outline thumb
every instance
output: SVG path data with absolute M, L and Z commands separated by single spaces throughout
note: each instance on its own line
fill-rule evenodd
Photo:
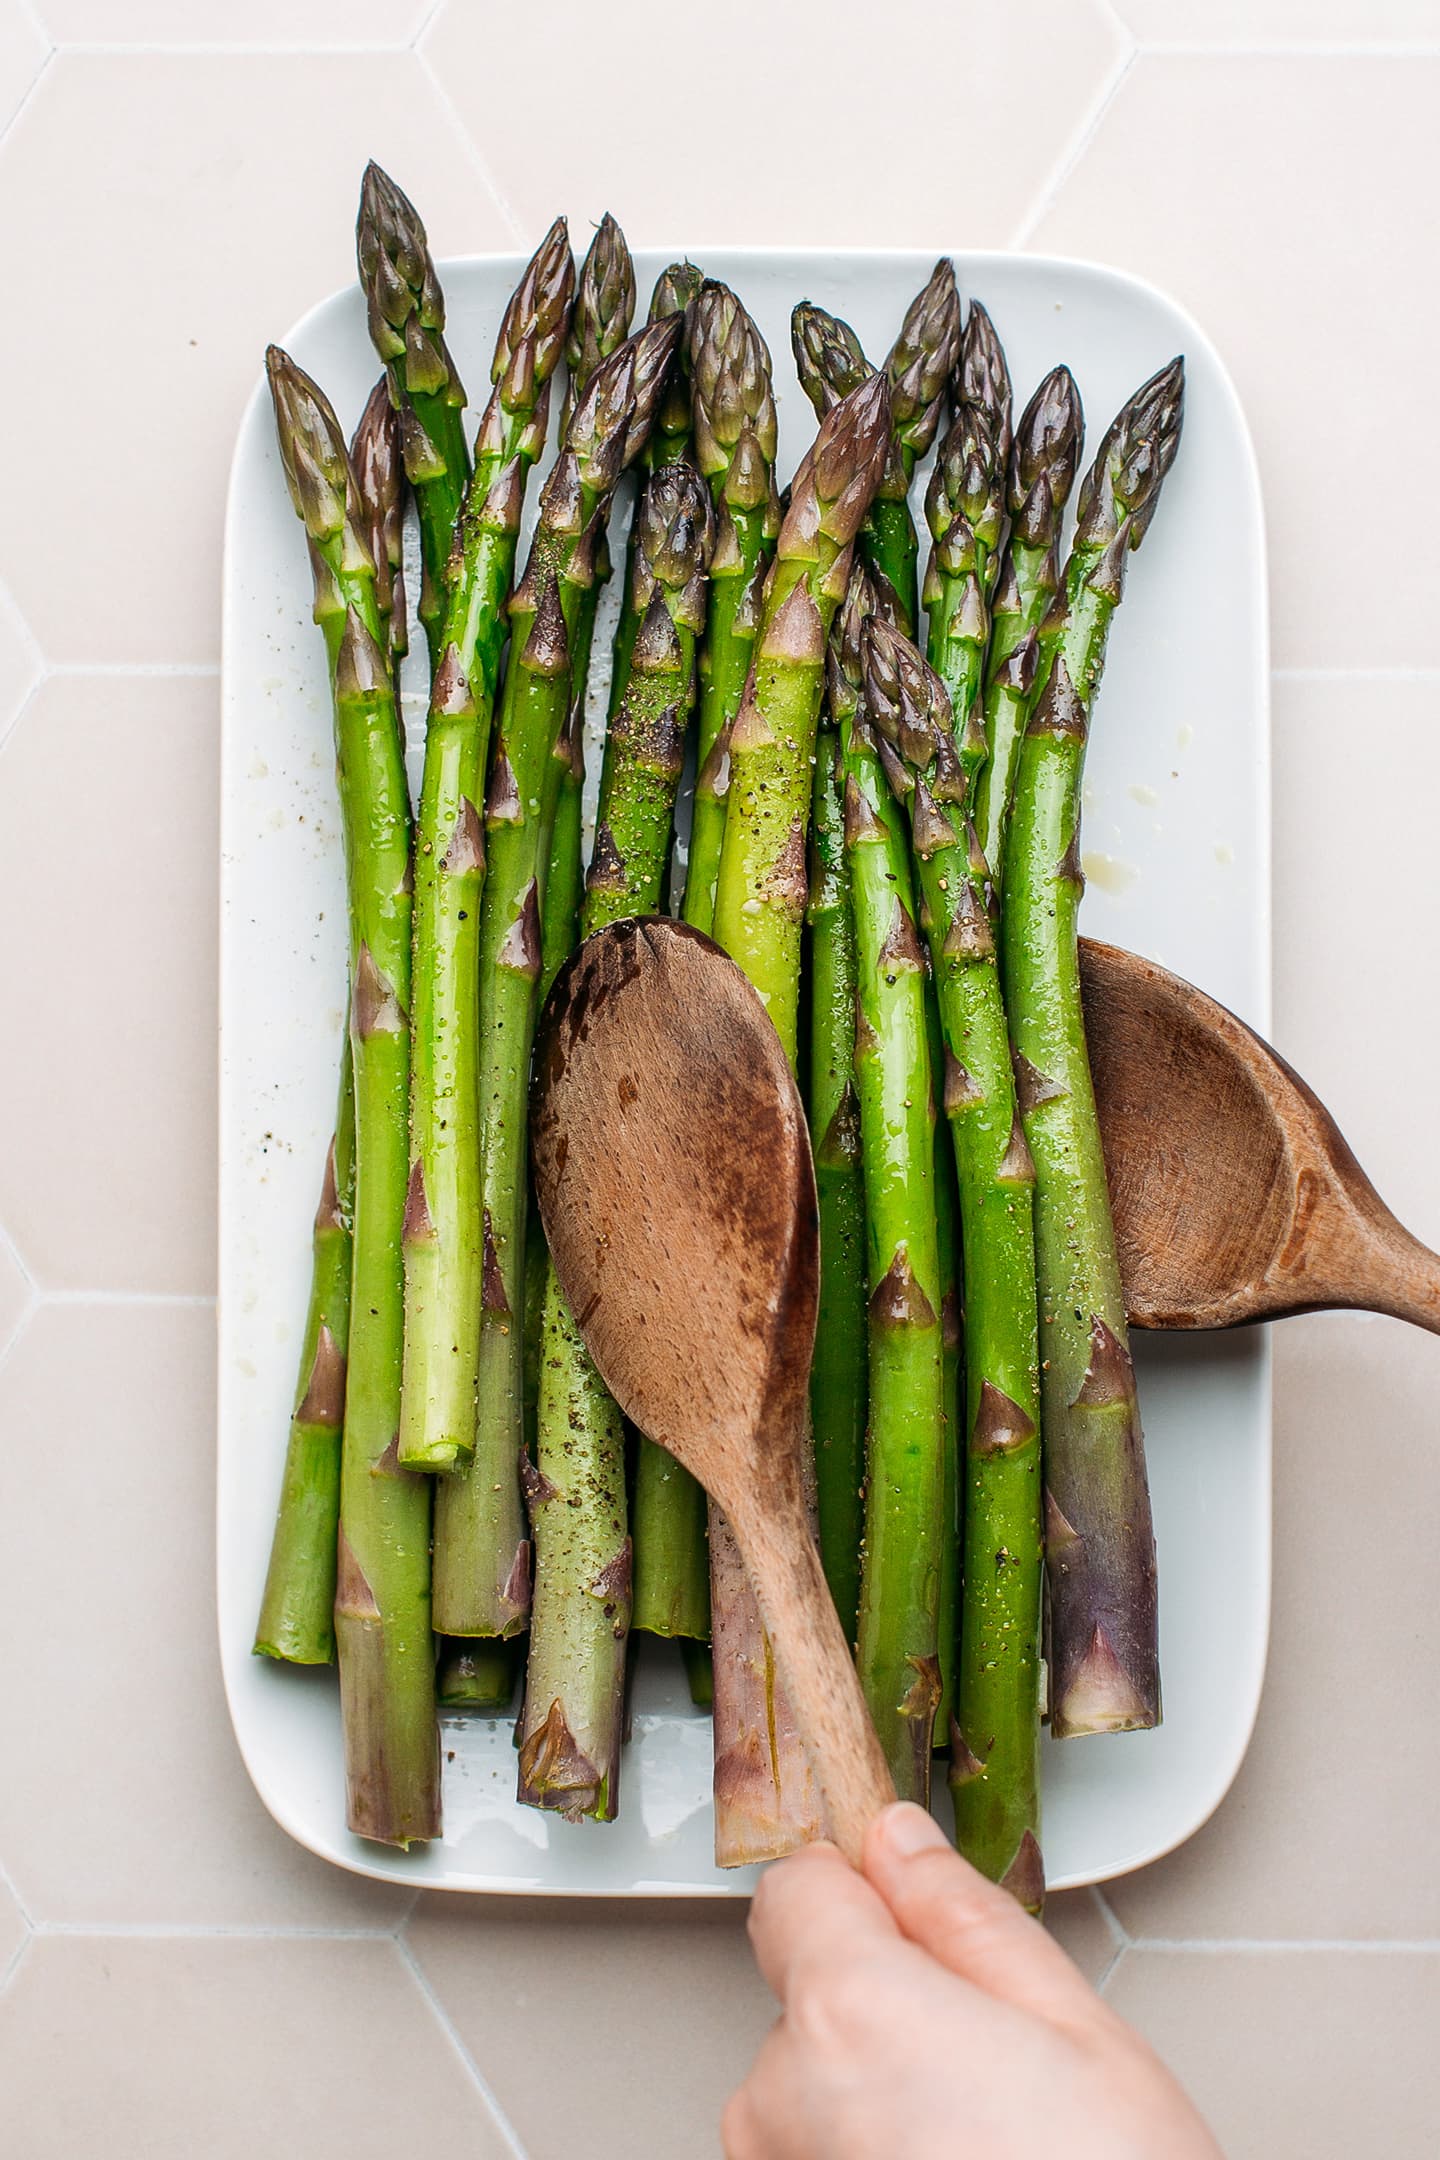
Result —
M 890 1909 L 902 1933 L 954 1973 L 997 1998 L 1055 2022 L 1072 2023 L 1100 2008 L 1099 2001 L 1065 1953 L 1007 1892 L 986 1879 L 955 1851 L 929 1813 L 912 1803 L 898 1803 L 885 1808 L 870 1825 L 863 1853 L 863 1873 Z

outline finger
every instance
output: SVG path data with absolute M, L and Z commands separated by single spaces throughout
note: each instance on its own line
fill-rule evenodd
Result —
M 812 2148 L 806 2143 L 804 2109 L 797 2107 L 794 2045 L 782 2019 L 768 2034 L 746 2079 L 727 2104 L 720 2124 L 725 2160 L 803 2160 Z
M 900 1931 L 880 1895 L 849 1864 L 832 1844 L 819 1843 L 805 1847 L 767 1869 L 758 1887 L 750 1909 L 749 1932 L 761 1973 L 783 2004 L 796 1963 L 814 1956 L 847 1958 L 880 1941 L 894 1943 Z
M 862 1861 L 866 1879 L 880 1895 L 903 1934 L 953 1972 L 996 1997 L 1053 2020 L 1072 2023 L 1101 2010 L 1099 2000 L 1062 1950 L 1006 1891 L 989 1882 L 954 1850 L 932 1817 L 914 1804 L 897 1803 L 884 1810 L 869 1827 Z

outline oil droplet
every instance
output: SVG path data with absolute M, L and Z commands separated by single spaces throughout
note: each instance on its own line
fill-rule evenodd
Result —
M 1128 889 L 1136 880 L 1139 874 L 1135 868 L 1101 851 L 1087 851 L 1082 854 L 1082 866 L 1087 882 L 1112 895 L 1119 895 Z
M 1127 791 L 1131 799 L 1142 807 L 1153 807 L 1159 800 L 1157 791 L 1148 785 L 1136 783 L 1130 786 Z
M 1177 747 L 1182 751 L 1187 750 L 1193 739 L 1193 728 L 1188 724 L 1184 724 L 1177 730 Z
M 1213 852 L 1216 862 L 1224 867 L 1234 863 L 1234 849 L 1227 843 L 1215 843 Z

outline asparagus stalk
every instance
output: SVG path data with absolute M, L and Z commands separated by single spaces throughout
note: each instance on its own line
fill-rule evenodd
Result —
M 411 1162 L 404 1231 L 405 1327 L 399 1459 L 408 1468 L 449 1471 L 474 1452 L 482 1284 L 478 1046 L 480 906 L 486 868 L 481 812 L 493 703 L 526 476 L 544 446 L 551 374 L 559 361 L 574 273 L 563 221 L 558 221 L 527 268 L 506 310 L 492 368 L 494 388 L 478 433 L 475 461 L 453 543 L 430 703 L 416 845 L 410 1114 Z
M 990 602 L 999 568 L 999 549 L 1004 523 L 1004 453 L 993 414 L 978 404 L 962 403 L 938 454 L 926 494 L 926 514 L 933 541 L 923 592 L 928 624 L 928 659 L 947 689 L 968 798 L 987 754 L 980 692 L 990 637 Z
M 534 1541 L 535 1583 L 519 1761 L 519 1799 L 578 1818 L 611 1819 L 617 1808 L 633 1546 L 627 1533 L 624 1436 L 621 1415 L 594 1369 L 551 1268 L 547 1282 L 535 1466 L 525 1481 Z M 704 618 L 704 588 L 711 522 L 708 492 L 692 467 L 664 467 L 648 479 L 637 510 L 636 604 L 642 610 L 624 694 L 609 727 L 602 766 L 595 846 L 582 917 L 582 936 L 625 916 L 658 910 L 695 677 L 695 643 Z
M 1046 1539 L 1051 1621 L 1051 1725 L 1056 1736 L 1152 1727 L 1160 1721 L 1154 1540 L 1135 1383 L 1080 1001 L 1075 915 L 1083 885 L 1079 848 L 1080 797 L 1088 729 L 1111 617 L 1121 598 L 1127 555 L 1144 537 L 1178 446 L 1183 414 L 1183 361 L 1176 359 L 1137 391 L 1113 422 L 1082 488 L 1063 590 L 1044 629 L 1043 686 L 1021 745 L 1008 846 L 1002 958 L 1024 1130 L 1036 1171 L 1036 1247 L 1042 1353 Z
M 518 1468 L 524 1441 L 524 1268 L 526 1237 L 526 1098 L 541 953 L 539 926 L 560 770 L 555 750 L 569 712 L 572 640 L 614 484 L 644 445 L 681 324 L 674 319 L 641 332 L 602 363 L 575 409 L 562 451 L 541 495 L 539 523 L 523 577 L 510 602 L 511 646 L 485 805 L 487 872 L 480 927 L 481 1037 L 480 1055 L 482 1298 L 476 1449 L 471 1466 L 442 1482 L 438 1499 L 435 1574 L 437 1626 L 448 1635 L 512 1635 L 524 1629 L 530 1605 L 530 1556 L 522 1509 Z
M 941 1293 L 934 1192 L 935 1114 L 927 1032 L 925 959 L 917 928 L 905 825 L 887 786 L 861 690 L 862 626 L 875 609 L 876 591 L 863 564 L 856 565 L 829 643 L 829 704 L 839 727 L 844 775 L 844 840 L 850 873 L 857 956 L 855 1066 L 865 1193 L 869 1388 L 868 1471 L 856 1662 L 899 1796 L 928 1803 L 933 1726 L 941 1689 L 938 1620 L 946 1490 Z
M 918 538 L 907 500 L 915 465 L 932 444 L 943 409 L 947 380 L 955 361 L 960 335 L 960 311 L 952 264 L 943 257 L 909 308 L 883 368 L 890 387 L 893 443 L 866 525 L 866 552 L 869 565 L 906 632 L 913 632 L 917 617 Z M 874 371 L 850 325 L 809 302 L 802 302 L 792 314 L 792 342 L 801 383 L 820 418 Z
M 471 1710 L 496 1716 L 507 1711 L 513 1699 L 517 1674 L 519 1645 L 513 1641 L 456 1640 L 443 1642 L 437 1672 L 437 1701 L 442 1708 Z
M 334 1656 L 333 1612 L 350 1287 L 354 1165 L 353 1077 L 348 1026 L 342 1051 L 338 1109 L 313 1236 L 312 1286 L 278 1512 L 255 1642 L 255 1651 L 295 1663 L 330 1663 Z M 349 449 L 358 491 L 358 516 L 376 566 L 376 602 L 388 631 L 390 654 L 397 658 L 405 643 L 401 545 L 405 486 L 397 421 L 383 376 L 368 400 Z
M 750 678 L 730 731 L 731 791 L 716 888 L 714 934 L 753 982 L 793 1062 L 796 1055 L 801 931 L 807 899 L 806 844 L 815 731 L 822 694 L 827 632 L 847 580 L 853 543 L 884 465 L 890 429 L 887 385 L 880 376 L 862 385 L 828 415 L 792 483 L 790 506 L 779 533 Z M 712 1631 L 715 1649 L 715 1788 L 717 1861 L 722 1865 L 775 1856 L 815 1833 L 819 1818 L 818 1796 L 793 1719 L 775 1681 L 768 1644 L 728 1524 L 711 1509 Z
M 946 686 L 909 642 L 874 622 L 865 638 L 865 695 L 890 784 L 908 816 L 944 1040 L 944 1099 L 958 1178 L 965 1263 L 965 1359 L 967 1395 L 962 1601 L 951 1772 L 958 1844 L 978 1868 L 1037 1910 L 1044 1890 L 1038 1836 L 1039 1651 L 1042 1584 L 1040 1414 L 1034 1250 L 1034 1171 L 1021 1129 L 999 978 L 989 882 L 966 811 L 968 789 Z
M 571 641 L 571 702 L 566 727 L 556 747 L 560 773 L 542 912 L 541 1002 L 574 943 L 583 885 L 584 728 L 594 627 L 601 595 L 612 569 L 608 539 L 602 527 L 595 540 L 594 574 L 584 592 Z M 599 224 L 583 264 L 567 350 L 569 377 L 562 419 L 562 436 L 576 404 L 595 372 L 629 335 L 636 295 L 633 261 L 621 228 L 608 212 Z
M 351 1276 L 351 1226 L 354 1192 L 354 1103 L 349 1034 L 342 1057 L 338 1107 L 313 1230 L 311 1291 L 276 1524 L 254 1643 L 254 1652 L 295 1664 L 329 1664 L 335 1656 L 334 1602 Z
M 315 616 L 324 633 L 332 679 L 350 916 L 350 1033 L 356 1103 L 352 1313 L 364 1317 L 349 1333 L 335 1608 L 350 1827 L 358 1835 L 401 1845 L 439 1834 L 439 1763 L 430 1626 L 429 1491 L 426 1481 L 400 1468 L 397 1457 L 403 1326 L 402 1222 L 405 1208 L 411 922 L 410 811 L 387 642 L 354 474 L 333 411 L 317 387 L 273 346 L 266 356 L 281 452 L 293 502 L 306 530 L 315 576 Z
M 849 1641 L 855 1640 L 859 1600 L 867 1398 L 865 1219 L 858 1102 L 855 1083 L 855 1018 L 858 989 L 856 946 L 844 833 L 840 739 L 829 714 L 817 734 L 811 830 L 810 894 L 808 907 L 809 1057 L 808 1113 L 814 1144 L 821 1255 L 820 1299 L 810 1398 L 816 1469 L 819 1537 L 826 1577 Z
M 984 701 L 985 756 L 974 801 L 974 823 L 997 893 L 1003 888 L 1006 831 L 1020 745 L 1036 691 L 1040 628 L 1054 600 L 1060 577 L 1059 545 L 1065 507 L 1072 487 L 1083 438 L 1083 415 L 1078 391 L 1068 369 L 1059 366 L 1043 379 L 1024 411 L 1010 451 L 1007 487 L 1009 536 L 992 604 L 992 623 Z
M 709 280 L 695 302 L 689 335 L 696 459 L 711 488 L 717 514 L 706 637 L 701 651 L 695 788 L 683 909 L 684 921 L 708 934 L 713 926 L 716 883 L 725 828 L 729 772 L 729 733 L 748 679 L 761 612 L 763 582 L 781 520 L 774 476 L 777 430 L 769 350 L 753 320 L 729 287 Z
M 364 174 L 356 232 L 359 275 L 366 301 L 371 339 L 386 369 L 391 402 L 400 417 L 404 467 L 413 488 L 420 526 L 423 577 L 418 613 L 429 644 L 432 669 L 438 664 L 446 571 L 454 526 L 465 491 L 469 461 L 463 426 L 465 392 L 444 340 L 445 305 L 421 219 L 398 186 L 372 160 Z

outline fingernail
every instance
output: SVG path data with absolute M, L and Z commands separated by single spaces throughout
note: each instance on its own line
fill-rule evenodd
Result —
M 900 1802 L 887 1807 L 880 1818 L 880 1827 L 884 1842 L 891 1854 L 900 1858 L 910 1858 L 926 1850 L 946 1846 L 948 1842 L 943 1831 L 928 1811 L 914 1803 Z

